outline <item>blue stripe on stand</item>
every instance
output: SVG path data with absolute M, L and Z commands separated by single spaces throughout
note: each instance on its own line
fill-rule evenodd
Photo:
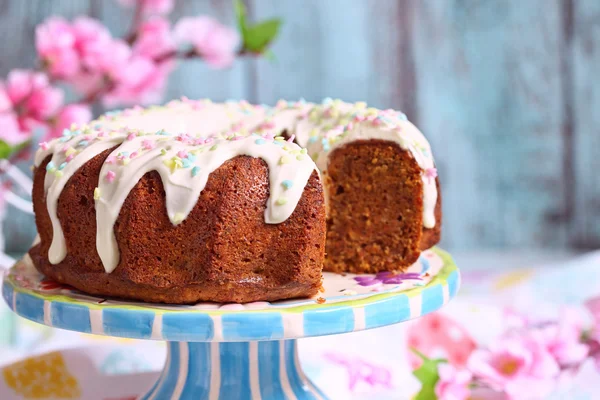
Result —
M 241 341 L 254 340 L 258 340 L 279 339 L 283 337 L 283 320 L 280 313 L 236 313 L 238 314 L 222 315 L 223 336 L 225 340 L 237 340 Z
M 8 306 L 12 311 L 13 308 L 13 293 L 14 293 L 12 285 L 9 284 L 5 281 L 3 284 L 2 293 L 3 291 L 3 297 Z
M 209 399 L 211 372 L 211 343 L 195 343 L 191 342 L 186 344 L 189 356 L 188 361 L 189 368 L 184 389 L 182 393 L 181 400 Z
M 304 336 L 317 336 L 331 334 L 331 332 L 349 332 L 353 330 L 354 326 L 354 314 L 352 308 L 348 307 L 332 307 L 331 309 L 323 310 L 309 310 L 304 312 Z
M 424 274 L 429 271 L 430 267 L 430 264 L 428 260 L 423 256 L 421 256 L 420 259 L 421 264 L 422 268 L 421 270 L 421 274 Z
M 77 331 L 87 333 L 91 333 L 90 313 L 90 309 L 87 307 L 79 305 L 67 303 L 51 303 L 51 319 L 53 327 Z
M 447 279 L 447 283 L 449 288 L 449 294 L 450 298 L 451 298 L 455 297 L 458 291 L 459 287 L 459 274 L 458 270 L 454 270 L 456 271 L 451 272 Z
M 154 319 L 154 312 L 148 311 L 135 310 L 109 309 L 103 309 L 103 327 L 104 331 L 107 335 L 125 337 L 130 337 L 142 339 L 150 338 Z
M 225 342 L 219 344 L 220 353 L 221 373 L 221 383 L 219 395 L 219 399 L 233 399 L 240 400 L 251 399 L 251 395 L 249 371 L 249 342 L 237 342 L 229 343 Z
M 377 303 L 364 306 L 365 312 L 365 328 L 368 329 L 393 324 L 402 321 L 410 319 L 410 311 L 409 298 L 405 295 L 399 295 L 399 296 L 387 299 L 384 301 Z
M 442 307 L 444 299 L 443 298 L 443 284 L 438 284 L 433 286 L 429 287 L 422 291 L 421 315 L 427 314 L 437 310 Z
M 16 313 L 26 318 L 40 323 L 44 323 L 44 300 L 21 292 L 17 292 L 16 296 Z
M 210 315 L 199 313 L 164 313 L 162 320 L 162 335 L 164 340 L 175 341 L 186 341 L 193 337 L 195 341 L 208 341 L 212 339 L 214 335 L 214 324 Z
M 306 400 L 316 400 L 316 396 L 312 393 L 308 391 L 301 378 L 298 370 L 296 369 L 294 353 L 296 344 L 295 340 L 284 341 L 285 357 L 285 367 L 292 390 L 299 399 Z
M 281 385 L 280 374 L 280 353 L 279 349 L 280 345 L 280 341 L 267 341 L 263 342 L 258 342 L 258 361 L 260 388 L 261 399 L 285 399 L 286 397 Z
M 169 350 L 171 359 L 166 368 L 168 369 L 164 379 L 156 390 L 156 394 L 152 397 L 157 400 L 170 399 L 176 386 L 180 368 L 180 350 L 178 342 L 168 342 Z

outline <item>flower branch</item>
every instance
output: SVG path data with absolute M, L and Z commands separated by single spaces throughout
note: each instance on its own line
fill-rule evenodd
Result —
M 239 32 L 208 16 L 184 17 L 172 25 L 164 16 L 173 9 L 174 0 L 118 0 L 121 5 L 134 8 L 129 32 L 124 38 L 115 38 L 99 21 L 86 17 L 79 17 L 72 21 L 53 16 L 36 28 L 36 47 L 40 62 L 40 70 L 13 70 L 0 84 L 0 158 L 8 158 L 27 148 L 35 131 L 43 131 L 43 140 L 59 135 L 69 125 L 87 123 L 92 117 L 90 106 L 97 103 L 110 107 L 161 102 L 169 77 L 179 63 L 197 58 L 216 69 L 229 68 L 239 56 L 263 56 L 278 33 L 280 20 L 273 20 L 253 25 L 247 21 L 244 6 L 235 2 Z M 78 102 L 64 103 L 64 90 L 56 86 L 59 82 L 80 95 Z

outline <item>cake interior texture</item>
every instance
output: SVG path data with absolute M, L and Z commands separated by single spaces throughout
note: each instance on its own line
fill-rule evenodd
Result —
M 423 229 L 422 184 L 419 167 L 410 154 L 394 143 L 377 140 L 353 142 L 334 150 L 330 156 L 329 163 L 324 179 L 328 195 L 328 209 L 325 270 L 335 272 L 372 273 L 387 271 L 401 270 L 415 262 L 423 249 L 429 248 L 439 241 L 441 227 L 439 222 L 433 229 Z M 438 196 L 437 213 L 441 212 L 441 200 Z

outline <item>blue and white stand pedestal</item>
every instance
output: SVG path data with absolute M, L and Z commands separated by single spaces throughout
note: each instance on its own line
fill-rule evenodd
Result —
M 10 270 L 3 281 L 2 296 L 12 310 L 25 318 L 54 327 L 88 333 L 139 339 L 163 340 L 168 342 L 168 354 L 165 367 L 157 382 L 150 388 L 140 388 L 141 400 L 187 399 L 263 399 L 326 399 L 326 395 L 311 383 L 303 373 L 298 358 L 296 339 L 364 330 L 402 322 L 437 310 L 457 294 L 460 279 L 459 272 L 448 254 L 437 248 L 423 253 L 420 259 L 403 275 L 382 274 L 365 276 L 324 274 L 324 292 L 321 299 L 302 299 L 272 303 L 226 304 L 203 303 L 192 306 L 175 306 L 119 301 L 89 296 L 47 280 L 36 271 L 27 255 Z
M 298 360 L 296 340 L 290 340 L 217 343 L 169 342 L 166 366 L 158 382 L 142 399 L 246 399 L 326 399 L 325 395 L 317 389 L 303 373 Z

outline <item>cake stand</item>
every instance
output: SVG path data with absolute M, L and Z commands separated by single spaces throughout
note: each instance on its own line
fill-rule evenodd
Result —
M 13 311 L 23 317 L 53 327 L 81 332 L 138 339 L 164 340 L 168 342 L 167 362 L 158 381 L 150 388 L 140 388 L 141 399 L 326 399 L 325 395 L 307 379 L 300 367 L 296 340 L 300 338 L 345 333 L 380 327 L 409 320 L 439 309 L 458 292 L 460 273 L 449 255 L 440 249 L 434 248 L 423 253 L 418 261 L 405 274 L 352 275 L 325 274 L 324 291 L 319 298 L 266 303 L 228 304 L 202 303 L 192 306 L 175 306 L 119 301 L 89 296 L 47 280 L 34 269 L 28 256 L 17 263 L 7 274 L 3 283 L 3 297 Z

